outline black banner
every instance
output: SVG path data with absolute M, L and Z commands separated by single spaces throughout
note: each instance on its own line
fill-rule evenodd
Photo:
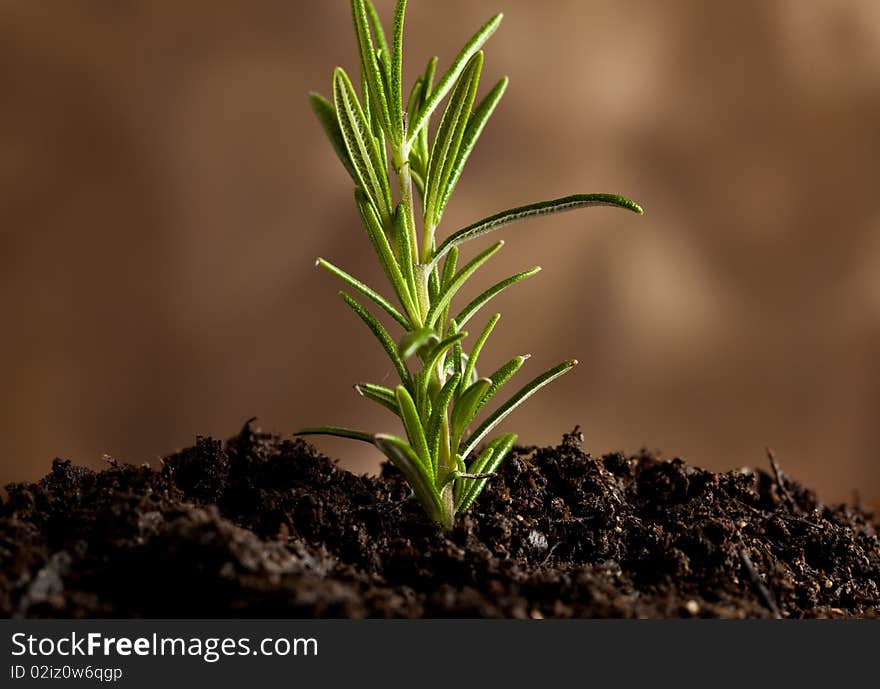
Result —
M 75 621 L 1 620 L 5 659 L 0 686 L 54 686 L 183 687 L 197 681 L 206 687 L 302 686 L 304 682 L 370 682 L 369 686 L 431 686 L 441 682 L 450 687 L 469 686 L 478 681 L 510 686 L 571 680 L 586 685 L 602 681 L 624 686 L 661 681 L 702 688 L 717 682 L 743 681 L 743 686 L 763 686 L 772 682 L 840 682 L 877 673 L 874 662 L 880 638 L 880 622 L 664 621 L 333 621 L 327 620 Z

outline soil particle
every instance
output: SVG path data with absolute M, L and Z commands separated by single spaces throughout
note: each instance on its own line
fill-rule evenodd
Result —
M 398 471 L 386 464 L 379 476 L 357 476 L 340 469 L 308 444 L 256 432 L 250 424 L 226 443 L 206 438 L 166 459 L 158 470 L 113 462 L 99 473 L 59 460 L 39 483 L 8 485 L 8 497 L 0 506 L 0 615 L 39 617 L 509 617 L 538 619 L 558 617 L 880 617 L 880 531 L 877 519 L 860 507 L 822 505 L 813 493 L 784 476 L 773 457 L 770 472 L 745 470 L 718 474 L 643 454 L 593 457 L 583 451 L 577 429 L 554 448 L 516 448 L 469 513 L 447 534 L 423 516 Z

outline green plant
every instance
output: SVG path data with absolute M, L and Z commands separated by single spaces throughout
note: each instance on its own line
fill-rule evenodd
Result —
M 459 247 L 517 220 L 589 206 L 606 205 L 642 212 L 636 202 L 611 194 L 576 195 L 506 210 L 459 230 L 437 243 L 436 232 L 445 208 L 479 136 L 506 89 L 507 79 L 501 79 L 474 107 L 483 61 L 482 46 L 500 25 L 502 14 L 494 16 L 471 38 L 446 72 L 436 78 L 437 58 L 431 59 L 404 102 L 402 82 L 402 46 L 406 0 L 397 0 L 390 47 L 371 0 L 350 1 L 360 54 L 361 98 L 342 67 L 333 72 L 333 102 L 313 93 L 310 102 L 340 159 L 355 182 L 355 200 L 367 233 L 400 306 L 324 259 L 316 262 L 389 315 L 404 331 L 396 342 L 376 317 L 348 292 L 339 292 L 342 299 L 369 328 L 394 364 L 401 383 L 392 389 L 368 382 L 354 387 L 363 396 L 383 406 L 401 419 L 407 438 L 336 427 L 316 427 L 299 430 L 298 435 L 326 434 L 370 442 L 401 470 L 428 515 L 448 528 L 457 514 L 469 508 L 516 440 L 515 434 L 499 435 L 477 450 L 496 425 L 536 391 L 576 366 L 576 360 L 566 361 L 531 380 L 469 432 L 477 416 L 527 360 L 518 355 L 487 377 L 477 374 L 477 360 L 501 314 L 494 314 L 483 328 L 468 354 L 463 350 L 464 326 L 498 293 L 540 271 L 537 267 L 509 277 L 488 289 L 455 313 L 451 301 L 470 277 L 504 245 L 499 241 L 459 267 Z M 430 119 L 449 96 L 433 138 L 429 132 Z M 421 212 L 417 218 L 413 187 L 418 191 Z M 394 201 L 391 172 L 396 179 L 397 197 Z M 411 371 L 410 360 L 421 370 Z

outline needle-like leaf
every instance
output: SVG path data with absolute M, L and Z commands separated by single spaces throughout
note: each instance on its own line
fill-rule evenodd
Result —
M 492 380 L 487 378 L 481 378 L 468 387 L 455 402 L 451 418 L 451 438 L 456 439 L 460 438 L 473 419 L 480 404 L 492 384 Z
M 394 390 L 400 412 L 400 417 L 404 425 L 410 445 L 420 460 L 426 472 L 431 473 L 432 479 L 436 477 L 437 467 L 432 464 L 432 457 L 429 451 L 423 426 L 414 402 L 410 394 L 404 386 L 400 385 Z
M 435 487 L 432 479 L 421 470 L 421 465 L 418 457 L 412 448 L 404 441 L 394 436 L 386 434 L 375 434 L 372 441 L 394 465 L 400 469 L 412 489 L 414 494 L 427 513 L 429 517 L 437 521 L 444 521 L 444 511 L 439 493 Z
M 446 382 L 441 389 L 435 400 L 426 431 L 426 438 L 432 458 L 438 456 L 440 441 L 441 443 L 440 433 L 443 422 L 446 418 L 450 402 L 459 384 L 461 374 L 455 372 Z
M 506 382 L 512 378 L 530 356 L 531 355 L 522 355 L 513 358 L 502 366 L 489 376 L 491 383 L 484 395 L 477 404 L 474 413 L 476 413 L 492 399 Z
M 370 96 L 373 116 L 377 118 L 385 132 L 389 134 L 393 132 L 388 105 L 387 89 L 380 68 L 371 34 L 370 23 L 364 0 L 352 0 L 351 5 L 364 77 Z M 388 55 L 386 42 L 384 54 Z
M 471 275 L 503 247 L 504 241 L 499 241 L 481 253 L 460 269 L 450 284 L 443 289 L 442 293 L 431 307 L 426 318 L 426 323 L 429 327 L 434 325 L 439 315 Z
M 476 377 L 476 364 L 482 349 L 497 323 L 501 317 L 501 313 L 496 313 L 490 320 L 475 342 L 467 361 L 462 381 L 462 393 L 464 388 L 471 384 Z
M 327 426 L 319 427 L 308 427 L 297 430 L 294 434 L 298 436 L 315 435 L 325 435 L 357 440 L 373 444 L 373 434 L 363 431 L 343 427 Z
M 389 222 L 391 215 L 391 195 L 387 174 L 384 170 L 384 156 L 379 152 L 378 143 L 372 134 L 349 78 L 340 67 L 334 73 L 333 91 L 336 110 L 341 132 L 359 183 L 377 210 L 382 222 Z
M 414 185 L 415 185 L 421 199 L 423 200 L 425 194 L 424 171 L 424 165 L 422 165 L 418 168 L 414 167 L 411 168 L 411 173 Z M 411 158 L 411 165 L 418 162 L 416 158 Z
M 438 58 L 435 56 L 428 61 L 423 77 L 423 84 L 424 84 L 419 112 L 419 116 L 424 112 L 434 88 L 434 79 L 438 62 Z M 429 125 L 431 117 L 429 113 L 413 144 L 413 149 L 418 151 L 424 157 L 426 164 L 429 154 L 428 137 L 429 139 Z M 416 117 L 409 120 L 410 124 L 416 121 Z
M 391 59 L 391 92 L 390 103 L 392 110 L 392 124 L 398 141 L 402 140 L 403 132 L 402 110 L 403 106 L 402 100 L 403 60 L 403 35 L 404 23 L 407 0 L 398 0 L 395 10 L 393 29 L 393 45 Z
M 505 434 L 492 441 L 470 468 L 468 473 L 475 474 L 493 474 L 497 468 L 507 455 L 517 439 L 516 434 Z M 465 484 L 456 506 L 456 511 L 461 512 L 467 511 L 485 487 L 488 479 L 479 479 Z
M 346 146 L 334 106 L 319 93 L 311 93 L 309 97 L 312 108 L 319 120 L 338 157 L 352 178 L 357 182 L 358 178 Z
M 441 280 L 441 286 L 446 289 L 452 282 L 455 277 L 459 253 L 456 247 L 447 254 L 443 269 L 443 274 Z
M 404 360 L 414 355 L 425 347 L 438 343 L 440 338 L 437 332 L 431 328 L 424 327 L 417 330 L 408 331 L 401 340 L 398 346 L 398 351 Z
M 383 86 L 386 94 L 391 94 L 391 68 L 388 53 L 381 50 L 377 50 L 376 57 Z M 395 129 L 393 122 L 393 111 L 389 105 L 389 112 L 392 117 L 392 130 Z M 397 134 L 394 134 L 396 142 Z M 384 150 L 384 143 L 381 149 Z M 384 135 L 384 130 L 380 128 Z
M 440 287 L 444 289 L 451 285 L 456 273 L 459 252 L 457 248 L 450 251 L 447 255 L 444 263 L 442 276 L 440 279 Z M 448 302 L 440 316 L 440 323 L 446 323 L 449 319 L 449 311 L 450 305 Z
M 503 14 L 499 13 L 487 22 L 468 42 L 456 58 L 450 68 L 440 79 L 431 93 L 416 122 L 412 123 L 411 127 L 408 132 L 408 142 L 409 146 L 430 118 L 435 109 L 453 86 L 467 63 L 476 52 L 480 50 L 487 40 L 497 29 L 503 18 Z
M 411 387 L 411 380 L 409 371 L 405 363 L 398 353 L 396 345 L 385 329 L 377 319 L 351 296 L 344 292 L 339 292 L 340 296 L 353 311 L 357 314 L 378 340 L 394 365 L 400 378 L 406 385 Z
M 365 0 L 367 15 L 370 27 L 378 45 L 377 52 L 381 52 L 387 58 L 390 54 L 389 48 L 381 21 L 374 5 L 370 0 Z
M 339 278 L 347 284 L 369 298 L 399 323 L 406 330 L 409 326 L 409 322 L 387 299 L 365 284 L 323 258 L 319 258 L 316 264 Z
M 536 203 L 503 211 L 471 225 L 456 232 L 441 243 L 432 258 L 436 262 L 441 258 L 453 247 L 491 232 L 514 222 L 534 217 L 573 210 L 591 206 L 613 206 L 623 208 L 640 214 L 644 211 L 638 204 L 621 196 L 610 194 L 579 194 L 553 200 Z
M 452 364 L 451 373 L 456 373 L 460 375 L 464 375 L 465 358 L 460 341 L 456 341 L 453 347 Z M 450 321 L 449 332 L 451 334 L 457 333 L 459 330 L 458 326 L 454 319 Z
M 424 80 L 422 76 L 419 76 L 414 83 L 407 104 L 406 113 L 407 121 L 412 121 L 417 115 L 421 106 L 421 102 L 424 86 Z M 411 163 L 412 161 L 413 153 L 411 153 Z M 415 147 L 412 151 L 415 152 Z
M 417 303 L 415 273 L 415 264 L 418 254 L 418 248 L 415 242 L 414 231 L 409 227 L 408 215 L 402 204 L 398 204 L 393 221 L 394 243 L 401 271 L 409 286 L 409 290 L 413 297 L 413 301 Z
M 468 62 L 451 95 L 438 129 L 431 152 L 426 183 L 425 226 L 434 228 L 439 223 L 442 212 L 442 200 L 447 194 L 447 186 L 457 160 L 460 145 L 469 121 L 471 109 L 476 95 L 483 62 L 483 53 L 479 50 Z
M 505 92 L 509 80 L 504 76 L 483 99 L 470 117 L 463 137 L 459 146 L 458 153 L 453 167 L 446 183 L 444 192 L 437 209 L 441 215 L 446 206 L 470 155 L 485 126 Z
M 354 385 L 354 388 L 358 394 L 383 406 L 399 417 L 400 412 L 394 392 L 382 386 L 366 383 Z
M 436 268 L 433 270 L 428 271 L 428 291 L 429 303 L 435 303 L 440 291 L 440 279 Z
M 361 68 L 361 102 L 365 120 L 372 134 L 376 136 L 381 127 L 377 121 L 375 121 L 372 115 L 372 109 L 371 104 L 372 98 L 370 94 L 369 81 L 363 68 Z
M 489 432 L 521 404 L 541 388 L 567 372 L 577 364 L 577 360 L 569 360 L 549 370 L 528 383 L 524 386 L 490 416 L 471 434 L 467 440 L 462 442 L 461 453 L 465 460 Z
M 423 77 L 423 81 L 425 85 L 422 100 L 422 110 L 424 110 L 427 105 L 430 98 L 434 91 L 434 80 L 436 73 L 436 69 L 438 62 L 438 57 L 432 56 L 428 62 Z
M 454 490 L 454 502 L 456 514 L 467 510 L 462 507 L 473 485 L 469 482 L 460 481 L 456 483 Z M 490 462 L 495 450 L 489 446 L 482 451 L 477 459 L 472 462 L 473 467 L 474 466 Z M 459 472 L 466 472 L 468 471 L 466 466 L 460 455 L 458 455 L 459 463 Z M 470 506 L 471 501 L 467 504 Z
M 417 384 L 417 400 L 426 398 L 428 394 L 428 389 L 431 378 L 435 373 L 435 370 L 441 360 L 448 352 L 452 348 L 468 335 L 468 333 L 461 331 L 448 336 L 436 345 L 431 352 L 425 359 L 423 370 L 419 377 Z
M 478 310 L 495 296 L 509 287 L 523 280 L 536 274 L 541 271 L 541 267 L 536 267 L 510 277 L 496 284 L 481 294 L 465 306 L 455 319 L 461 326 L 465 323 L 478 312 Z M 451 251 L 458 251 L 454 247 Z
M 355 195 L 359 211 L 370 240 L 390 283 L 394 289 L 401 304 L 408 315 L 411 323 L 417 323 L 420 317 L 407 281 L 402 273 L 391 246 L 374 208 L 361 190 L 357 189 Z

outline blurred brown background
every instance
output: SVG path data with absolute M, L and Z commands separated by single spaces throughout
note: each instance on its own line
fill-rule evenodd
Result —
M 526 443 L 553 443 L 579 422 L 593 451 L 650 447 L 713 469 L 765 464 L 763 446 L 774 446 L 785 470 L 820 490 L 826 499 L 880 496 L 880 198 L 880 5 L 874 0 L 754 0 L 724 3 L 640 0 L 412 0 L 407 23 L 408 81 L 433 51 L 446 65 L 473 30 L 499 8 L 507 19 L 487 48 L 486 86 L 506 72 L 513 81 L 446 213 L 445 232 L 510 205 L 581 191 L 624 192 L 645 205 L 646 217 L 600 208 L 516 226 L 507 232 L 508 246 L 475 287 L 537 263 L 546 271 L 496 302 L 505 315 L 484 365 L 533 351 L 524 377 L 567 357 L 579 357 L 582 366 L 521 409 L 510 424 Z M 0 7 L 0 211 L 2 233 L 0 481 L 37 478 L 55 455 L 98 467 L 104 453 L 132 462 L 152 461 L 204 434 L 227 438 L 254 414 L 264 428 L 287 434 L 303 423 L 335 423 L 387 429 L 392 419 L 353 394 L 353 381 L 382 379 L 391 372 L 377 346 L 335 296 L 337 283 L 312 265 L 319 254 L 376 283 L 380 274 L 352 205 L 351 185 L 307 107 L 308 90 L 328 91 L 332 68 L 339 63 L 355 73 L 355 47 L 345 0 L 176 2 L 2 0 Z M 361 445 L 319 440 L 319 446 L 360 470 L 375 469 L 377 455 Z M 392 0 L 379 0 L 379 10 L 389 18 Z

